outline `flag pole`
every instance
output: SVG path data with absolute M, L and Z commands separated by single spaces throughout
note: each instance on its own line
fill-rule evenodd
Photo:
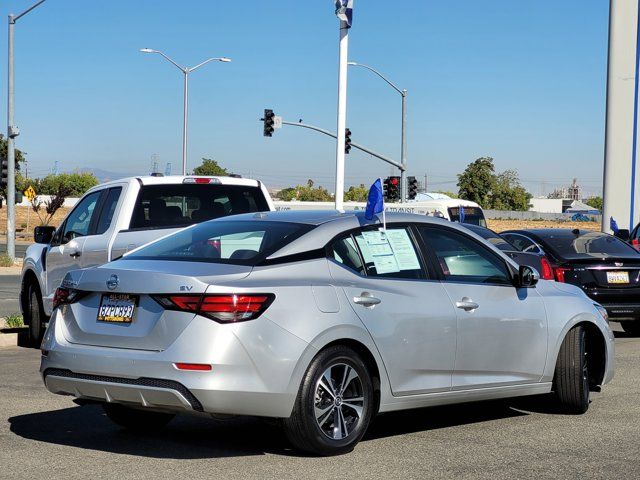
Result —
M 348 39 L 349 27 L 346 21 L 340 20 L 339 62 L 338 89 L 337 127 L 336 158 L 335 206 L 336 210 L 340 211 L 344 210 L 343 198 L 344 192 L 345 145 L 346 112 L 347 108 L 347 85 Z

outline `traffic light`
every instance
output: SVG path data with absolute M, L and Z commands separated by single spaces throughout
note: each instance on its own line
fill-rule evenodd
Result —
M 6 157 L 3 157 L 1 163 L 1 169 L 0 188 L 5 189 L 6 189 L 8 180 L 8 161 Z
M 345 128 L 345 154 L 349 154 L 351 149 L 351 132 L 349 128 Z
M 389 176 L 384 181 L 383 193 L 384 193 L 385 200 L 391 201 L 395 201 L 400 199 L 400 190 L 399 192 L 400 177 L 396 176 Z
M 263 135 L 266 137 L 271 137 L 274 131 L 275 115 L 272 109 L 264 109 L 264 115 L 263 119 L 264 125 Z
M 409 200 L 413 200 L 417 197 L 418 189 L 418 182 L 415 176 L 409 176 L 408 178 L 407 176 L 408 186 L 408 198 Z

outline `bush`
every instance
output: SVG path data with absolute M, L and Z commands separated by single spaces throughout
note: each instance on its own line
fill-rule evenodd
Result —
M 24 326 L 24 324 L 22 315 L 21 315 L 17 313 L 16 313 L 8 315 L 5 319 L 5 322 L 8 328 L 15 328 Z
M 0 267 L 10 267 L 14 265 L 14 262 L 12 258 L 7 254 L 4 254 L 0 255 Z

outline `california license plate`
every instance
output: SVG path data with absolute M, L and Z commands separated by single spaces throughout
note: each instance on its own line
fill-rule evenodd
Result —
M 97 317 L 97 321 L 130 324 L 133 320 L 138 300 L 137 296 L 126 294 L 103 294 L 101 298 L 100 306 Z
M 611 284 L 629 284 L 629 275 L 628 271 L 606 271 L 607 277 L 607 282 Z

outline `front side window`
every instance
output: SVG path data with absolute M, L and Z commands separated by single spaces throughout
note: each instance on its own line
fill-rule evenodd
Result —
M 385 231 L 377 230 L 364 230 L 334 242 L 331 247 L 334 259 L 338 262 L 360 274 L 373 277 L 395 278 L 402 279 L 425 279 L 426 275 L 423 269 L 415 246 L 408 228 L 404 227 L 389 227 Z
M 77 237 L 89 235 L 92 218 L 101 192 L 94 192 L 83 198 L 69 215 L 66 220 L 63 228 L 61 243 L 66 243 Z
M 124 257 L 126 259 L 185 261 L 192 261 L 216 263 L 226 263 L 244 265 L 255 265 L 270 255 L 313 228 L 309 225 L 283 222 L 259 221 L 217 221 L 200 224 L 177 232 Z
M 438 265 L 445 281 L 466 283 L 497 284 L 511 285 L 511 277 L 505 262 L 490 251 L 466 235 L 446 229 L 427 227 L 420 227 L 419 230 L 425 242 L 435 254 Z

